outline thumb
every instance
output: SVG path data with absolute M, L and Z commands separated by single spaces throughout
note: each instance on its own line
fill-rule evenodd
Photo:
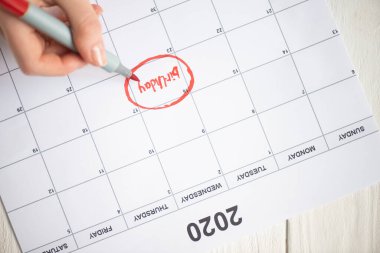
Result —
M 85 61 L 91 64 L 98 66 L 102 66 L 106 65 L 107 61 L 106 56 L 104 45 L 102 37 L 101 26 L 96 13 L 93 8 L 91 4 L 86 0 L 56 0 L 56 2 L 65 12 L 69 20 L 72 29 L 74 40 L 75 45 L 79 53 Z

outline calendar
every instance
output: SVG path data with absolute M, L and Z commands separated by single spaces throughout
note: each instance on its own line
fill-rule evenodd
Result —
M 89 65 L 67 76 L 55 77 L 26 76 L 21 72 L 5 40 L 1 37 L 0 74 L 0 195 L 22 252 L 33 253 L 155 252 L 166 253 L 205 252 L 221 244 L 255 232 L 314 207 L 336 199 L 380 180 L 380 135 L 354 69 L 348 57 L 339 32 L 323 0 L 96 0 L 104 10 L 101 20 L 106 48 L 116 54 L 140 79 L 139 83 Z

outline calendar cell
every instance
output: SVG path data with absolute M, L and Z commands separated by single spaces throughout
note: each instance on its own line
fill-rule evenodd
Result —
M 347 144 L 354 141 L 365 137 L 379 130 L 376 123 L 373 119 L 373 117 L 369 117 L 365 119 L 349 125 L 347 127 L 341 128 L 333 132 L 326 134 L 326 140 L 328 144 L 331 149 Z
M 7 72 L 8 70 L 4 59 L 1 53 L 1 50 L 0 52 L 0 75 L 1 75 Z M 1 43 L 0 45 L 0 51 L 1 49 Z
M 19 94 L 25 110 L 28 110 L 35 107 L 63 96 L 72 92 L 73 91 L 71 85 L 67 76 L 52 77 L 30 76 L 23 74 L 20 69 L 11 72 L 12 77 L 14 81 L 16 88 Z
M 156 155 L 116 171 L 109 174 L 110 180 L 120 204 L 123 214 L 146 205 L 166 197 L 170 194 L 170 189 L 165 178 L 165 176 L 158 159 Z
M 84 247 L 91 244 L 95 243 L 98 241 L 103 240 L 114 235 L 119 233 L 125 230 L 126 228 L 125 221 L 124 221 L 122 216 L 118 216 L 120 217 L 115 218 L 103 223 L 99 224 L 96 225 L 90 228 L 75 234 L 75 238 L 77 243 L 79 247 Z
M 71 235 L 70 227 L 68 225 L 59 202 L 56 196 L 52 196 L 15 211 L 8 214 L 10 221 L 18 239 L 19 244 L 23 252 L 27 252 L 61 238 Z
M 181 63 L 178 59 L 172 57 L 172 55 L 168 55 L 152 60 L 146 63 L 134 71 L 141 81 L 137 82 L 130 80 L 128 84 L 128 88 L 129 96 L 124 95 L 125 103 L 132 105 L 131 100 L 135 102 L 139 105 L 138 108 L 142 110 L 146 110 L 146 108 L 151 108 L 164 107 L 189 95 L 183 92 L 189 89 L 190 84 L 192 77 L 189 73 L 186 65 Z
M 169 8 L 182 3 L 187 2 L 184 0 L 156 0 L 155 2 L 157 6 L 159 11 L 161 11 L 167 8 Z
M 84 88 L 88 86 L 102 81 L 111 77 L 115 75 L 115 73 L 110 73 L 98 67 L 88 64 L 82 68 L 75 71 L 68 75 L 71 83 L 75 90 L 83 89 Z M 105 43 L 105 48 L 110 52 L 116 54 L 114 47 L 109 34 L 108 33 L 103 35 L 104 45 Z
M 362 89 L 358 83 L 358 79 L 354 77 L 316 92 L 310 95 L 311 102 L 314 108 L 322 128 L 322 131 L 326 133 L 331 132 L 349 125 L 365 118 L 371 116 L 370 109 L 365 99 L 365 96 Z M 335 102 L 339 100 L 339 104 Z M 358 94 L 362 94 L 359 97 Z
M 223 32 L 220 24 L 213 7 L 211 1 L 193 0 L 161 12 L 161 16 L 175 50 L 179 50 L 210 38 L 218 34 Z M 195 18 L 198 22 L 193 22 Z
M 292 60 L 289 56 L 247 72 L 243 74 L 246 84 L 254 104 L 257 111 L 261 112 L 282 104 L 299 97 L 305 94 L 302 83 Z
M 222 176 L 218 178 L 217 178 L 196 186 L 190 189 L 188 189 L 177 194 L 175 196 L 176 201 L 179 207 L 182 208 L 189 206 L 203 200 L 221 193 L 228 190 L 227 184 Z
M 303 97 L 264 113 L 260 114 L 260 118 L 267 135 L 269 141 L 275 153 L 294 147 L 305 142 L 309 141 L 322 135 L 319 125 L 307 98 Z
M 11 71 L 17 68 L 18 68 L 18 64 L 8 44 L 5 40 L 3 36 L 0 36 L 0 44 L 1 50 L 3 54 L 6 64 L 7 65 L 9 70 Z
M 207 137 L 203 137 L 166 151 L 160 154 L 160 159 L 168 179 L 170 185 L 174 193 L 179 192 L 217 177 L 222 174 L 215 156 L 209 141 Z
M 249 23 L 265 16 L 272 13 L 270 5 L 268 0 L 259 0 L 253 1 L 239 0 L 235 1 L 223 0 L 214 0 L 213 2 L 224 29 L 227 31 Z
M 81 183 L 101 175 L 105 173 L 93 142 L 90 136 L 87 135 L 62 145 L 44 152 L 44 159 L 57 191 L 63 190 Z
M 227 36 L 232 48 L 234 54 L 240 67 L 240 71 L 245 71 L 276 59 L 288 54 L 288 50 L 284 41 L 282 35 L 275 18 L 271 16 L 227 33 Z M 253 33 L 257 36 L 252 36 Z
M 103 16 L 105 20 L 107 26 L 109 30 L 112 30 L 119 27 L 138 20 L 147 16 L 155 13 L 154 7 L 155 7 L 154 1 L 150 0 L 133 0 L 129 1 L 119 0 L 112 1 L 104 0 L 97 0 L 98 4 L 104 9 Z M 114 7 L 117 6 L 117 8 Z
M 278 12 L 284 10 L 284 9 L 292 7 L 302 3 L 303 2 L 305 2 L 305 0 L 270 0 L 271 4 L 275 12 Z
M 209 135 L 216 154 L 224 173 L 227 173 L 245 166 L 271 155 L 269 146 L 257 117 L 255 116 L 248 119 L 232 125 L 212 133 Z
M 149 156 L 154 150 L 143 122 L 140 116 L 135 116 L 111 126 L 110 126 L 95 132 L 93 134 L 94 139 L 99 151 L 102 160 L 107 170 L 110 171 L 127 165 Z
M 0 194 L 7 211 L 9 211 L 31 203 L 48 196 L 49 194 L 54 192 L 52 184 L 42 159 L 40 155 L 36 155 L 4 168 L 0 170 Z
M 77 94 L 79 102 L 82 108 L 90 129 L 95 130 L 115 122 L 133 115 L 135 107 L 128 101 L 124 90 L 123 81 L 124 77 L 120 76 L 116 76 L 101 83 L 87 88 L 78 92 Z
M 29 125 L 24 113 L 22 114 L 2 122 L 0 122 L 0 168 L 9 164 L 25 158 L 39 152 Z
M 302 79 L 306 88 L 307 92 L 312 92 L 319 89 L 352 76 L 355 72 L 339 37 L 336 37 L 312 47 L 294 54 L 294 59 Z
M 62 98 L 27 112 L 28 117 L 40 148 L 43 150 L 47 149 L 78 137 L 89 132 L 88 131 L 87 126 L 82 114 L 80 108 L 74 95 L 69 95 Z
M 51 251 L 53 249 L 59 249 L 55 251 L 62 253 L 66 253 L 71 252 L 77 249 L 77 246 L 73 236 L 68 236 L 60 240 L 57 240 L 50 244 L 45 245 L 32 251 L 28 252 L 29 253 L 42 253 Z
M 177 53 L 178 56 L 185 60 L 194 72 L 195 80 L 194 91 L 201 89 L 207 86 L 220 81 L 237 74 L 237 67 L 225 36 L 218 36 L 199 44 L 195 45 Z M 218 65 L 218 69 L 214 67 Z
M 282 30 L 289 47 L 292 52 L 306 47 L 331 37 L 338 31 L 329 12 L 324 8 L 323 8 L 326 3 L 323 1 L 307 1 L 303 3 L 277 14 L 277 17 Z
M 115 44 L 115 46 L 118 50 L 118 55 L 123 63 L 128 66 L 135 66 L 142 61 L 150 57 L 170 52 L 171 46 L 161 21 L 159 15 L 154 15 L 144 19 L 111 32 L 111 36 Z M 132 36 L 138 38 L 145 38 L 136 43 L 131 37 Z
M 156 110 L 148 111 L 143 114 L 147 127 L 158 153 L 159 152 L 202 135 L 204 131 L 203 126 L 193 102 L 189 96 L 188 98 L 175 106 L 167 108 L 163 110 Z
M 244 119 L 252 115 L 253 106 L 241 76 L 232 78 L 194 93 L 194 99 L 207 130 L 209 132 Z
M 138 209 L 136 209 L 128 213 L 124 216 L 128 224 L 129 229 L 130 228 L 135 227 L 142 224 L 158 218 L 164 216 L 177 210 L 177 207 L 174 198 L 171 196 L 166 198 L 150 204 Z
M 63 209 L 64 210 L 73 233 L 75 233 L 81 230 L 91 227 L 96 224 L 98 224 L 115 217 L 118 216 L 120 211 L 115 197 L 113 193 L 112 189 L 106 176 L 104 176 L 59 193 L 59 197 L 61 201 Z
M 7 96 L 4 96 L 0 101 L 0 121 L 15 115 L 19 113 L 23 112 L 24 109 L 22 107 L 10 76 L 7 72 L 6 74 L 0 75 L 0 94 L 7 94 Z
M 277 165 L 273 157 L 270 157 L 263 160 L 253 164 L 251 164 L 247 166 L 237 170 L 231 172 L 226 175 L 226 179 L 230 188 L 233 188 L 246 183 L 252 181 L 270 174 L 276 172 L 278 169 Z
M 327 145 L 323 137 L 319 137 L 311 141 L 292 148 L 278 154 L 276 154 L 276 159 L 281 170 L 287 167 L 305 160 L 309 159 L 322 153 L 327 151 L 328 149 Z

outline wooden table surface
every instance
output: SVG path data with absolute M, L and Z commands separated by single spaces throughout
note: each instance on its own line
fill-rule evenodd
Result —
M 221 245 L 219 249 L 214 249 L 211 253 L 241 253 L 264 252 L 374 252 L 380 252 L 380 183 L 361 191 L 315 209 L 299 216 L 291 218 L 263 232 L 244 237 L 239 241 L 225 245 Z M 349 53 L 358 73 L 378 123 L 380 126 L 380 0 L 326 0 L 330 6 L 344 39 Z M 6 216 L 4 209 L 0 205 L 0 253 L 16 253 L 20 252 Z

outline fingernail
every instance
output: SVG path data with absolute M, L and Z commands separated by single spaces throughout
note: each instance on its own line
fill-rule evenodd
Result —
M 106 65 L 106 60 L 107 62 L 105 51 L 103 46 L 97 46 L 99 45 L 95 46 L 94 46 L 91 51 L 92 55 L 93 62 L 98 66 L 102 66 Z

